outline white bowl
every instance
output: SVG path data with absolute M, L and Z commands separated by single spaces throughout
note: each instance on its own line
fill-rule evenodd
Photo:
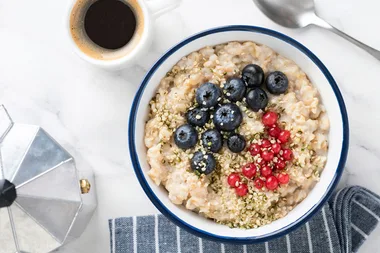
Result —
M 268 29 L 251 26 L 226 26 L 205 31 L 186 39 L 172 48 L 159 59 L 150 70 L 144 79 L 136 95 L 132 106 L 129 124 L 129 141 L 130 153 L 136 175 L 145 192 L 156 207 L 168 218 L 177 225 L 196 235 L 213 240 L 234 243 L 254 243 L 269 240 L 287 233 L 304 223 L 321 208 L 332 193 L 342 174 L 348 151 L 349 128 L 345 105 L 340 92 L 332 76 L 320 60 L 304 46 L 290 37 Z M 238 228 L 234 229 L 216 223 L 170 202 L 167 191 L 162 187 L 156 186 L 147 174 L 149 167 L 146 156 L 146 149 L 144 145 L 144 127 L 148 117 L 149 102 L 154 95 L 160 81 L 171 68 L 183 57 L 206 46 L 224 43 L 230 41 L 252 41 L 269 46 L 280 54 L 296 62 L 308 76 L 313 84 L 318 88 L 329 116 L 330 122 L 329 146 L 327 163 L 321 175 L 320 180 L 305 199 L 286 216 L 269 224 L 256 229 L 243 230 Z

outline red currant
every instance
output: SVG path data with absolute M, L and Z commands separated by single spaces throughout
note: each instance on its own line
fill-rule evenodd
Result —
M 285 173 L 280 173 L 277 177 L 279 183 L 282 184 L 287 184 L 289 181 L 289 175 Z
M 286 164 L 283 160 L 279 159 L 278 160 L 275 164 L 275 168 L 278 170 L 283 170 L 286 166 Z
M 270 136 L 274 137 L 278 137 L 281 131 L 281 130 L 278 126 L 274 126 L 274 127 L 269 128 L 268 133 Z
M 293 154 L 292 150 L 288 149 L 284 149 L 283 151 L 283 155 L 282 155 L 285 160 L 289 161 L 293 159 Z
M 266 185 L 265 183 L 267 189 L 269 190 L 273 190 L 277 189 L 278 185 L 278 179 L 274 176 L 269 176 L 266 181 Z
M 240 178 L 239 174 L 237 173 L 232 173 L 228 176 L 227 180 L 228 184 L 232 187 L 234 188 L 238 187 L 241 179 Z
M 265 166 L 266 161 L 262 158 L 261 157 L 257 160 L 257 164 L 261 166 L 261 168 L 264 164 Z
M 278 119 L 278 117 L 277 113 L 273 112 L 269 112 L 271 111 L 267 112 L 263 115 L 262 119 L 262 123 L 266 126 L 270 126 L 276 123 Z
M 270 150 L 272 150 L 274 154 L 278 154 L 279 153 L 281 149 L 281 145 L 279 143 L 275 143 L 273 144 L 272 145 L 272 149 Z
M 271 151 L 267 150 L 263 150 L 261 154 L 261 156 L 263 160 L 268 162 L 271 161 L 274 157 L 274 153 Z
M 261 145 L 262 148 L 269 148 L 271 146 L 271 142 L 267 139 L 263 139 Z
M 262 179 L 258 178 L 254 180 L 254 184 L 257 189 L 261 189 L 264 185 L 264 181 Z
M 263 166 L 261 169 L 261 175 L 265 177 L 267 177 L 271 175 L 272 175 L 272 169 L 268 166 Z
M 250 149 L 248 149 L 252 156 L 254 156 L 260 153 L 261 148 L 259 144 L 255 143 L 253 144 L 251 144 L 249 148 Z
M 243 184 L 245 183 L 241 184 L 235 189 L 237 195 L 242 197 L 246 195 L 248 192 L 248 188 L 247 184 Z
M 290 137 L 290 131 L 286 130 L 282 130 L 279 134 L 278 136 L 278 140 L 282 143 L 284 143 L 288 142 L 288 141 Z
M 250 179 L 252 179 L 256 174 L 257 167 L 252 163 L 248 164 L 244 166 L 243 166 L 242 170 L 242 174 L 246 177 Z

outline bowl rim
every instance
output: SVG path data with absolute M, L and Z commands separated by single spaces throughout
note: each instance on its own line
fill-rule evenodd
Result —
M 134 98 L 132 105 L 129 119 L 128 140 L 131 160 L 135 173 L 142 188 L 151 201 L 160 212 L 176 225 L 191 233 L 203 238 L 215 241 L 238 244 L 249 244 L 267 241 L 287 234 L 305 223 L 317 212 L 322 208 L 324 203 L 329 199 L 337 185 L 343 172 L 347 157 L 348 152 L 349 134 L 349 128 L 347 112 L 343 98 L 339 89 L 334 79 L 324 64 L 306 47 L 292 38 L 286 35 L 276 31 L 262 27 L 246 25 L 228 25 L 209 29 L 193 35 L 185 39 L 174 46 L 161 56 L 146 74 Z M 322 72 L 332 88 L 338 103 L 342 117 L 343 133 L 342 149 L 337 169 L 323 197 L 297 220 L 286 226 L 265 235 L 245 237 L 222 236 L 202 230 L 191 225 L 174 214 L 164 205 L 154 193 L 147 182 L 139 163 L 135 143 L 135 127 L 137 110 L 143 93 L 152 76 L 165 60 L 178 50 L 193 41 L 205 36 L 216 33 L 230 32 L 237 31 L 261 33 L 277 38 L 291 45 L 299 50 L 312 60 Z

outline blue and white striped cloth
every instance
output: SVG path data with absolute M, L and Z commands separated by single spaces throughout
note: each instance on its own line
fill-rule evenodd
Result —
M 341 190 L 309 221 L 295 231 L 283 237 L 264 243 L 248 245 L 236 245 L 219 243 L 197 237 L 177 227 L 162 215 L 118 218 L 109 221 L 111 248 L 111 253 L 232 253 L 306 253 L 347 253 L 356 252 L 376 226 L 380 219 L 380 197 L 367 189 L 355 185 Z

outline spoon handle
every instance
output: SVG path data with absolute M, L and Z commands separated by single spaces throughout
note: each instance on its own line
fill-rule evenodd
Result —
M 353 43 L 354 44 L 359 47 L 366 51 L 378 60 L 380 61 L 380 51 L 377 50 L 367 45 L 352 37 L 338 29 L 328 23 L 324 20 L 315 15 L 315 16 L 313 24 L 324 28 L 329 30 Z

